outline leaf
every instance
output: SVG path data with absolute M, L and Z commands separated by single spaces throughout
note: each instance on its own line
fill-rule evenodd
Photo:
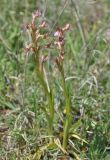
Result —
M 5 102 L 4 105 L 10 109 L 15 109 L 15 107 L 12 103 L 8 102 Z
M 79 154 L 77 154 L 74 152 L 72 152 L 74 156 L 76 159 L 77 160 L 81 160 L 78 155 Z
M 80 127 L 81 123 L 81 119 L 79 119 L 70 129 L 70 133 L 75 132 L 75 130 L 76 130 Z
M 61 146 L 60 140 L 57 138 L 58 139 L 54 139 L 55 144 L 58 146 L 58 149 L 59 147 L 64 154 L 68 154 L 65 149 Z
M 70 135 L 74 138 L 75 138 L 87 144 L 88 144 L 88 142 L 77 135 L 75 134 Z
M 41 157 L 48 148 L 49 144 L 46 145 L 41 147 L 40 147 L 33 156 L 32 160 L 40 160 L 41 158 Z
M 32 159 L 33 160 L 40 160 L 43 153 L 43 152 L 39 150 L 39 151 L 36 152 L 38 153 L 35 153 Z
M 44 155 L 45 151 L 51 149 L 51 148 L 55 148 L 56 146 L 56 144 L 52 142 L 49 143 L 39 148 L 33 156 L 32 160 L 41 160 L 41 156 Z

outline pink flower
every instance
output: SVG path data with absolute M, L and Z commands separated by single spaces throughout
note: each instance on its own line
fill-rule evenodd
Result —
M 57 30 L 54 34 L 54 36 L 58 36 L 59 37 L 60 36 L 60 32 L 58 31 Z
M 41 12 L 38 10 L 36 10 L 36 11 L 32 13 L 32 18 L 34 19 L 41 16 Z
M 65 24 L 67 25 L 63 28 L 61 29 L 64 31 L 66 31 L 70 29 L 70 24 Z
M 46 22 L 44 21 L 38 26 L 41 28 L 47 27 L 46 26 Z
M 54 34 L 55 37 L 62 37 L 63 35 L 63 30 L 61 28 L 57 27 L 56 32 Z
M 35 23 L 35 19 L 41 16 L 41 12 L 38 10 L 32 13 L 32 24 L 34 27 Z

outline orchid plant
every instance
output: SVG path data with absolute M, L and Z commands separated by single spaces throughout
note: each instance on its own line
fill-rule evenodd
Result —
M 42 54 L 47 50 L 48 52 L 48 49 L 53 48 L 57 53 L 57 57 L 54 58 L 54 61 L 59 72 L 61 76 L 61 81 L 63 92 L 63 93 L 65 100 L 65 104 L 64 108 L 66 116 L 64 117 L 63 122 L 63 134 L 62 139 L 63 139 L 60 146 L 60 150 L 62 148 L 63 151 L 66 151 L 68 144 L 70 134 L 70 130 L 72 125 L 72 116 L 71 99 L 67 86 L 65 79 L 65 73 L 63 64 L 64 62 L 65 48 L 64 50 L 65 44 L 65 33 L 70 29 L 70 25 L 66 23 L 65 27 L 57 27 L 53 35 L 50 35 L 49 30 L 47 33 L 47 26 L 46 21 L 43 21 L 39 23 L 39 20 L 42 14 L 39 10 L 36 10 L 32 15 L 32 19 L 31 23 L 26 25 L 26 29 L 29 34 L 30 40 L 29 44 L 25 47 L 26 54 L 28 54 L 32 53 L 34 60 L 35 67 L 38 80 L 44 91 L 46 99 L 47 99 L 47 106 L 42 109 L 45 113 L 48 124 L 48 136 L 52 137 L 50 142 L 58 144 L 55 140 L 54 123 L 55 108 L 54 95 L 54 90 L 52 86 L 49 82 L 49 80 L 46 73 L 46 68 L 44 64 L 48 59 L 48 55 Z M 41 33 L 43 28 L 45 32 Z

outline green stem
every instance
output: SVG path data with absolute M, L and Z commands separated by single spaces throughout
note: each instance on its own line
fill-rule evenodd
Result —
M 71 112 L 71 102 L 68 92 L 65 81 L 64 75 L 64 71 L 63 69 L 61 74 L 62 76 L 62 85 L 64 92 L 64 94 L 66 102 L 66 108 L 65 106 L 66 113 L 66 117 L 64 126 L 63 139 L 63 148 L 66 149 L 68 141 L 69 135 L 69 131 L 71 124 L 72 117 Z
M 49 135 L 53 135 L 53 128 L 54 112 L 54 101 L 52 90 L 49 90 L 48 88 L 48 84 L 46 82 L 44 73 L 43 69 L 43 65 L 41 61 L 40 63 L 38 44 L 36 38 L 36 28 L 35 25 L 32 29 L 31 34 L 33 47 L 34 49 L 34 58 L 36 66 L 36 72 L 40 83 L 43 88 L 48 101 L 48 112 L 47 110 L 48 114 L 47 112 L 48 117 L 47 115 L 48 125 L 48 133 Z
M 53 93 L 51 89 L 50 90 L 49 92 L 48 89 L 46 82 L 45 81 L 45 80 L 43 72 L 41 72 L 37 67 L 37 71 L 36 69 L 39 80 L 40 83 L 43 88 L 48 101 L 48 113 L 49 111 L 48 116 L 49 114 L 48 119 L 48 133 L 51 137 L 53 134 L 53 127 L 54 113 L 54 102 Z
M 49 117 L 48 122 L 49 120 L 48 125 L 49 123 L 48 131 L 49 135 L 53 135 L 53 127 L 54 113 L 54 105 L 53 94 L 51 90 L 49 94 L 48 92 L 48 101 L 49 113 Z

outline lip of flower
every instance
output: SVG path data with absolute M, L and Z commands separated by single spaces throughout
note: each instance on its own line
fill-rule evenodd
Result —
M 44 35 L 38 34 L 40 35 L 36 35 L 36 40 L 37 40 L 44 37 Z
M 56 32 L 54 34 L 55 37 L 63 37 L 63 32 L 62 28 L 57 28 Z
M 57 27 L 56 32 L 54 34 L 55 37 L 62 37 L 65 31 L 69 30 L 70 28 L 70 24 L 66 24 L 65 27 L 61 28 Z
M 32 43 L 31 43 L 29 44 L 25 47 L 25 50 L 27 54 L 32 48 Z
M 64 31 L 66 31 L 70 29 L 70 24 L 66 24 L 64 28 L 61 29 Z
M 39 28 L 43 28 L 46 27 L 46 22 L 44 20 L 39 26 Z
M 54 34 L 55 37 L 59 37 L 60 36 L 60 32 L 58 31 L 57 30 Z

